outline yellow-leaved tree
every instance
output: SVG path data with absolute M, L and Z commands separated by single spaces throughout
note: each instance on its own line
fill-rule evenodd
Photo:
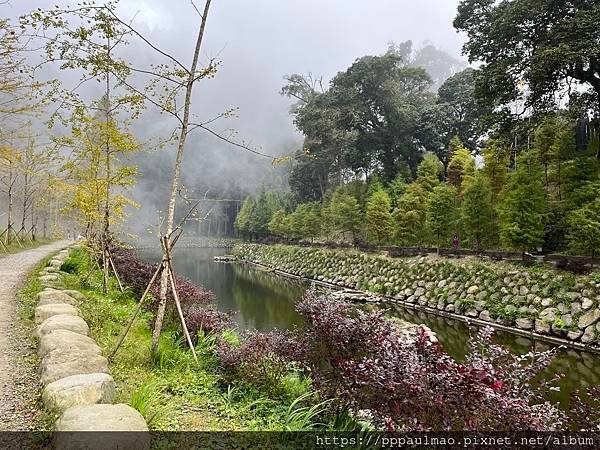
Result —
M 135 183 L 138 168 L 128 163 L 129 157 L 138 150 L 139 146 L 135 138 L 131 133 L 121 130 L 115 121 L 83 114 L 76 114 L 71 118 L 72 126 L 70 135 L 57 138 L 56 142 L 63 148 L 67 148 L 71 150 L 68 158 L 61 168 L 62 178 L 58 186 L 65 193 L 67 200 L 63 212 L 71 215 L 73 219 L 84 227 L 87 239 L 93 239 L 110 232 L 110 226 L 124 222 L 126 206 L 136 206 L 134 201 L 127 196 L 128 191 Z

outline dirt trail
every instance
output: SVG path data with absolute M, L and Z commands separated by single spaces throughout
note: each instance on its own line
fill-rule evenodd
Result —
M 69 245 L 69 241 L 60 241 L 0 258 L 0 431 L 13 430 L 28 430 L 33 415 L 31 399 L 36 397 L 37 393 L 36 379 L 31 372 L 31 367 L 19 363 L 32 353 L 33 349 L 29 348 L 29 340 L 27 336 L 22 336 L 23 331 L 16 326 L 16 322 L 18 311 L 17 293 L 27 276 L 42 259 Z

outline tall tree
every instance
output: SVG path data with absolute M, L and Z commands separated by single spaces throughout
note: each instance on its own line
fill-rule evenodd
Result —
M 328 216 L 326 220 L 332 228 L 333 234 L 343 235 L 350 232 L 354 241 L 361 230 L 362 216 L 359 204 L 355 197 L 346 193 L 342 189 L 338 189 L 333 195 L 327 207 L 326 212 Z
M 526 251 L 534 250 L 543 243 L 544 235 L 544 226 L 547 204 L 546 193 L 543 186 L 542 171 L 535 155 L 530 153 L 523 155 L 519 162 L 517 170 L 511 174 L 501 194 L 501 200 L 498 206 L 500 222 L 500 234 L 503 244 L 510 248 L 522 251 L 524 257 Z
M 423 69 L 407 66 L 400 52 L 392 46 L 386 54 L 379 56 L 367 56 L 360 58 L 345 71 L 338 74 L 331 82 L 331 90 L 341 110 L 340 124 L 342 128 L 356 133 L 356 142 L 353 147 L 353 153 L 347 156 L 350 166 L 356 169 L 361 168 L 369 172 L 372 166 L 379 165 L 383 181 L 388 182 L 394 179 L 398 171 L 398 162 L 404 162 L 409 166 L 414 174 L 421 158 L 422 146 L 415 130 L 418 130 L 423 107 L 434 102 L 434 96 L 429 90 L 432 80 Z
M 569 245 L 569 249 L 576 254 L 588 254 L 593 258 L 600 254 L 600 199 L 597 199 L 581 208 L 571 212 L 568 218 L 569 227 L 567 237 Z
M 493 242 L 494 216 L 492 188 L 488 179 L 482 172 L 477 172 L 475 176 L 468 180 L 464 188 L 461 207 L 462 217 L 462 225 L 467 238 L 477 251 L 480 251 L 485 243 Z
M 80 224 L 86 228 L 86 237 L 91 239 L 106 232 L 107 209 L 110 224 L 122 223 L 126 207 L 136 204 L 126 196 L 127 190 L 134 185 L 137 172 L 137 167 L 128 164 L 128 159 L 140 148 L 132 134 L 120 130 L 114 121 L 106 122 L 103 117 L 75 114 L 72 119 L 70 135 L 57 138 L 55 142 L 64 149 L 69 149 L 70 158 L 62 165 L 63 181 L 62 185 L 65 195 L 65 210 L 69 210 Z M 110 168 L 106 164 L 107 155 L 110 162 Z M 110 150 L 106 153 L 107 142 Z
M 316 79 L 310 74 L 306 76 L 295 74 L 286 78 L 287 84 L 282 88 L 281 93 L 297 100 L 291 110 L 294 115 L 294 124 L 305 135 L 304 148 L 295 155 L 290 178 L 290 186 L 298 201 L 305 201 L 322 200 L 329 187 L 341 185 L 344 177 L 345 161 L 344 155 L 348 147 L 354 141 L 353 134 L 339 127 L 340 111 L 336 105 L 334 96 L 328 91 L 324 91 L 321 78 Z
M 439 253 L 442 241 L 446 240 L 455 230 L 457 215 L 457 189 L 444 183 L 435 187 L 431 193 L 427 205 L 427 225 L 436 238 L 436 245 Z
M 454 57 L 430 43 L 427 43 L 421 48 L 414 50 L 409 60 L 411 66 L 424 68 L 432 79 L 433 83 L 432 88 L 437 89 L 448 79 L 465 67 L 465 62 Z
M 463 146 L 459 139 L 455 137 L 450 144 L 452 151 L 452 156 L 448 165 L 447 172 L 447 179 L 449 183 L 455 187 L 460 195 L 462 192 L 463 184 L 468 178 L 473 176 L 475 172 L 475 160 L 468 149 Z
M 218 119 L 231 116 L 232 111 L 228 110 L 212 118 L 196 121 L 192 114 L 192 95 L 198 82 L 214 76 L 219 62 L 213 58 L 205 65 L 200 64 L 200 55 L 212 0 L 206 0 L 203 8 L 197 8 L 193 2 L 191 7 L 198 18 L 198 27 L 190 63 L 186 65 L 171 54 L 153 43 L 132 25 L 131 21 L 118 17 L 116 2 L 97 4 L 92 1 L 71 9 L 55 8 L 49 11 L 37 10 L 23 20 L 23 25 L 40 31 L 44 38 L 49 26 L 59 30 L 59 35 L 65 36 L 67 40 L 51 39 L 49 47 L 61 56 L 70 54 L 73 49 L 90 48 L 95 51 L 86 58 L 75 58 L 66 63 L 66 67 L 96 68 L 95 73 L 105 74 L 108 70 L 115 77 L 118 84 L 130 90 L 131 94 L 127 99 L 136 103 L 147 102 L 177 122 L 175 159 L 172 169 L 171 185 L 166 216 L 161 222 L 160 233 L 163 246 L 163 257 L 160 281 L 160 298 L 152 338 L 152 352 L 156 351 L 164 319 L 169 283 L 173 286 L 170 270 L 170 254 L 175 232 L 182 230 L 175 225 L 175 211 L 180 188 L 181 168 L 187 137 L 194 130 L 199 129 L 230 144 L 264 157 L 274 159 L 243 143 L 237 142 L 232 134 L 216 132 L 211 126 Z M 160 64 L 149 64 L 139 67 L 108 54 L 107 49 L 111 49 L 115 42 L 110 40 L 97 48 L 89 38 L 95 33 L 112 33 L 117 28 L 128 36 L 137 40 L 162 60 Z M 69 27 L 63 17 L 74 14 L 86 26 Z M 126 77 L 132 72 L 138 76 L 133 80 Z M 60 47 L 65 43 L 74 41 L 76 45 Z M 137 84 L 138 79 L 144 86 Z
M 0 147 L 0 193 L 4 195 L 6 199 L 6 227 L 0 234 L 0 239 L 4 239 L 5 246 L 11 243 L 12 237 L 16 237 L 16 231 L 14 227 L 14 218 L 13 211 L 15 200 L 16 185 L 19 173 L 18 168 L 21 160 L 21 156 L 19 151 L 11 146 L 5 145 Z
M 375 243 L 380 245 L 384 243 L 389 242 L 393 235 L 393 229 L 392 216 L 390 211 L 391 207 L 391 203 L 388 194 L 382 189 L 378 189 L 373 192 L 369 198 L 366 209 L 366 218 L 367 238 L 370 242 Z
M 1 18 L 0 23 L 0 122 L 3 126 L 0 130 L 0 141 L 6 138 L 5 133 L 7 129 L 21 128 L 23 116 L 27 116 L 41 106 L 40 91 L 42 84 L 33 80 L 30 69 L 26 66 L 23 55 L 25 50 L 23 31 L 13 26 L 8 19 Z
M 428 192 L 423 184 L 416 182 L 409 185 L 404 193 L 399 199 L 397 208 L 394 210 L 393 215 L 396 240 L 402 245 L 422 245 L 425 241 L 427 237 L 427 228 L 426 224 L 427 212 Z
M 483 150 L 484 166 L 483 170 L 490 182 L 494 199 L 496 199 L 503 187 L 508 173 L 509 155 L 509 150 L 502 142 L 496 139 L 488 139 Z
M 428 154 L 423 159 L 419 165 L 417 171 L 417 175 L 416 182 L 425 188 L 429 193 L 440 181 L 440 177 L 442 176 L 444 167 L 438 158 L 432 154 Z
M 256 201 L 252 196 L 248 196 L 243 202 L 242 206 L 236 218 L 235 223 L 235 228 L 238 233 L 245 237 L 254 237 L 253 225 L 251 222 L 251 218 L 253 214 L 253 210 L 256 205 Z
M 450 138 L 457 136 L 466 148 L 472 151 L 477 150 L 479 140 L 482 136 L 484 132 L 480 123 L 479 119 L 484 116 L 490 113 L 489 109 L 483 107 L 478 101 L 475 95 L 475 69 L 468 68 L 447 79 L 440 87 L 438 91 L 438 104 L 446 106 L 450 110 L 451 118 L 449 122 L 449 128 L 444 134 Z M 445 142 L 446 148 L 451 144 L 449 140 Z
M 529 0 L 497 1 L 485 0 L 461 0 L 453 26 L 466 33 L 468 38 L 463 50 L 472 62 L 481 62 L 477 79 L 477 92 L 491 107 L 506 106 L 517 100 L 524 100 L 524 106 L 542 109 L 556 106 L 556 93 L 586 91 L 595 97 L 597 118 L 600 111 L 600 30 L 597 25 L 600 20 L 600 6 L 597 1 L 581 0 L 549 1 Z M 524 93 L 520 86 L 526 87 L 525 98 L 521 97 Z M 596 155 L 600 158 L 600 148 Z
M 290 216 L 282 209 L 278 209 L 273 215 L 268 225 L 268 229 L 270 233 L 276 236 L 281 237 L 288 237 L 290 233 L 291 229 L 290 224 Z
M 312 240 L 317 237 L 318 237 L 321 231 L 321 214 L 320 205 L 314 201 L 309 203 L 300 204 L 290 216 L 289 221 L 292 234 L 299 238 L 308 238 Z

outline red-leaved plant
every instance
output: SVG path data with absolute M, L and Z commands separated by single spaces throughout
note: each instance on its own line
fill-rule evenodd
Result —
M 482 330 L 471 344 L 471 352 L 464 363 L 459 363 L 448 355 L 421 330 L 415 340 L 407 342 L 393 322 L 383 318 L 383 312 L 364 312 L 345 302 L 317 295 L 311 289 L 296 307 L 305 319 L 304 340 L 309 350 L 305 362 L 313 381 L 323 397 L 336 399 L 353 412 L 367 412 L 379 427 L 389 430 L 439 431 L 448 430 L 490 431 L 507 430 L 556 430 L 564 421 L 563 413 L 550 403 L 539 398 L 528 382 L 549 364 L 552 358 L 552 352 L 514 356 L 507 350 L 491 343 L 492 330 L 488 328 Z
M 293 333 L 288 331 L 284 332 L 277 331 L 263 332 L 254 331 L 247 333 L 241 337 L 241 344 L 236 346 L 222 339 L 218 340 L 216 349 L 226 378 L 240 378 L 265 388 L 269 389 L 276 389 L 279 382 L 283 376 L 287 374 L 296 362 L 306 360 L 306 350 Z
M 193 305 L 185 308 L 183 312 L 189 332 L 195 342 L 200 332 L 206 335 L 218 335 L 225 330 L 232 327 L 230 316 L 210 306 L 200 305 Z

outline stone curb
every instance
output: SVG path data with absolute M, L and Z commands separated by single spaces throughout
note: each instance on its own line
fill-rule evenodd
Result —
M 115 383 L 109 372 L 108 363 L 99 346 L 88 336 L 89 328 L 78 307 L 86 300 L 85 296 L 77 291 L 59 289 L 63 275 L 59 270 L 70 253 L 70 247 L 54 255 L 38 275 L 44 289 L 38 296 L 38 305 L 35 309 L 36 336 L 38 340 L 38 353 L 41 359 L 40 366 L 40 378 L 43 385 L 42 401 L 47 409 L 58 411 L 61 415 L 55 426 L 57 431 L 81 432 L 86 431 L 113 431 L 148 432 L 149 430 L 145 420 L 139 412 L 125 404 L 112 404 L 115 399 Z M 61 443 L 55 442 L 62 448 L 71 448 L 74 443 L 66 441 Z M 137 445 L 127 445 L 135 448 L 147 448 L 143 442 L 141 447 Z

